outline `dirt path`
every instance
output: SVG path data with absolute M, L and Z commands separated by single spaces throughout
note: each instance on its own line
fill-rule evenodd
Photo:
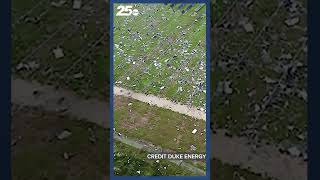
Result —
M 172 110 L 172 111 L 187 115 L 194 118 L 199 119 L 205 120 L 206 118 L 206 113 L 197 109 L 196 108 L 185 105 L 175 103 L 167 99 L 158 97 L 153 95 L 146 95 L 142 93 L 138 93 L 119 87 L 115 86 L 114 89 L 114 94 L 117 96 L 123 96 L 131 98 L 159 107 Z
M 104 127 L 107 127 L 108 123 L 108 107 L 107 103 L 94 99 L 82 99 L 75 95 L 73 92 L 59 89 L 60 90 L 56 90 L 53 86 L 43 86 L 36 82 L 31 82 L 19 79 L 12 79 L 11 88 L 12 97 L 11 98 L 12 103 L 29 106 L 42 106 L 45 110 L 63 112 L 79 118 L 88 120 Z
M 248 145 L 248 141 L 244 138 L 232 137 L 232 138 L 225 136 L 223 131 L 221 130 L 212 135 L 213 140 L 212 147 L 212 151 L 211 155 L 224 163 L 228 163 L 234 165 L 239 165 L 243 168 L 247 168 L 256 173 L 261 173 L 271 177 L 274 177 L 280 180 L 307 180 L 307 163 L 299 158 L 293 158 L 278 152 L 277 148 L 273 146 L 267 145 L 254 149 Z M 43 86 L 35 82 L 31 82 L 19 79 L 12 79 L 12 103 L 30 106 L 41 106 L 47 110 L 54 111 L 54 110 L 61 111 L 75 117 L 88 120 L 104 127 L 108 127 L 108 103 L 94 99 L 90 99 L 88 100 L 80 98 L 70 91 L 62 90 L 55 90 L 55 88 L 51 86 Z
M 280 180 L 307 180 L 307 163 L 300 158 L 294 158 L 284 154 L 281 154 L 276 147 L 269 145 L 263 145 L 259 148 L 254 148 L 248 145 L 248 140 L 244 138 L 236 137 L 231 138 L 224 135 L 225 134 L 223 130 L 218 130 L 217 134 L 213 134 L 213 142 L 211 147 L 212 151 L 211 155 L 225 163 L 228 163 L 234 165 L 240 165 L 240 167 L 249 168 L 253 172 L 264 174 L 268 175 L 267 176 L 276 178 Z

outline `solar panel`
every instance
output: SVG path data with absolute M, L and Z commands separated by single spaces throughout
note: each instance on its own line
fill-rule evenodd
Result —
M 179 5 L 178 8 L 179 9 L 181 9 L 184 5 L 184 3 L 183 3 Z
M 182 11 L 182 15 L 183 14 L 189 10 L 195 5 L 191 4 L 186 8 L 186 9 Z
M 201 10 L 204 6 L 204 4 L 202 4 L 198 6 L 195 10 L 195 12 L 197 12 Z

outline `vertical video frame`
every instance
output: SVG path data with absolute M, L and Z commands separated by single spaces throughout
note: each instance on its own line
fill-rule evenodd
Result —
M 113 171 L 115 176 L 206 176 L 206 63 L 206 3 L 113 3 L 113 10 L 113 120 Z

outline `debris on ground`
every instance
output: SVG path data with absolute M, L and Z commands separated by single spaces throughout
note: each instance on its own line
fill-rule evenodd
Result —
M 73 77 L 75 79 L 80 79 L 84 77 L 83 73 L 79 72 L 81 73 L 74 74 Z
M 225 83 L 224 81 L 224 92 L 227 94 L 232 94 L 233 90 L 230 86 L 231 84 L 231 82 L 230 81 L 226 81 Z
M 51 1 L 51 6 L 55 7 L 59 7 L 63 6 L 66 2 L 66 0 L 61 0 L 57 2 L 56 1 L 52 2 Z
M 62 131 L 57 137 L 59 140 L 62 140 L 67 138 L 73 134 L 69 131 L 67 130 Z
M 76 10 L 80 9 L 82 4 L 82 0 L 74 0 L 73 3 L 73 9 L 77 9 Z
M 254 28 L 252 24 L 249 22 L 249 18 L 242 18 L 244 19 L 240 20 L 239 25 L 241 25 L 244 29 L 245 31 L 249 33 L 254 32 Z
M 63 50 L 59 47 L 55 49 L 54 48 L 53 53 L 56 59 L 59 59 L 64 57 L 64 55 Z
M 190 146 L 191 151 L 196 151 L 198 149 L 193 145 Z
M 293 26 L 299 23 L 300 20 L 299 17 L 295 17 L 293 18 L 292 18 L 285 20 L 285 24 L 289 27 Z
M 35 70 L 39 68 L 40 66 L 40 64 L 35 61 L 29 61 L 31 62 L 24 63 L 22 62 L 17 65 L 16 68 L 17 71 L 23 70 L 27 70 L 27 71 L 31 70 Z
M 302 89 L 304 90 L 298 90 L 298 94 L 300 98 L 301 97 L 304 101 L 306 101 L 307 103 L 308 99 L 306 90 Z
M 294 146 L 290 148 L 289 147 L 288 152 L 291 156 L 296 157 L 300 156 L 301 153 L 299 149 L 295 146 Z
M 63 156 L 65 160 L 68 160 L 69 158 L 69 154 L 66 152 L 64 152 Z

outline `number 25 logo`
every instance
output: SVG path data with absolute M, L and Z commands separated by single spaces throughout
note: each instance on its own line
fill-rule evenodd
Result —
M 116 15 L 117 16 L 128 16 L 132 15 L 137 16 L 139 13 L 140 12 L 136 9 L 132 9 L 132 6 L 123 6 L 121 5 L 116 8 L 119 10 Z

